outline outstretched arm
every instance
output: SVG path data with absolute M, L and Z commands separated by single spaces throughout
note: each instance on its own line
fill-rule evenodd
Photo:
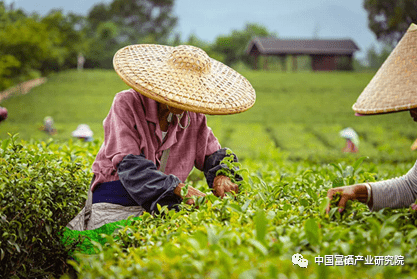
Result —
M 370 183 L 372 188 L 372 193 L 373 205 L 369 208 L 374 211 L 377 211 L 383 208 L 400 208 L 409 207 L 412 203 L 416 201 L 417 197 L 417 160 L 416 163 L 411 170 L 410 169 L 406 175 L 396 178 L 378 182 Z
M 406 175 L 396 178 L 378 182 L 369 183 L 365 183 L 348 186 L 329 189 L 327 195 L 329 199 L 332 199 L 335 193 L 340 192 L 341 194 L 341 198 L 338 204 L 340 213 L 342 212 L 348 200 L 357 200 L 367 204 L 372 211 L 377 211 L 383 208 L 402 208 L 410 206 L 417 198 L 417 161 L 414 166 Z M 370 189 L 368 191 L 366 184 L 368 184 Z

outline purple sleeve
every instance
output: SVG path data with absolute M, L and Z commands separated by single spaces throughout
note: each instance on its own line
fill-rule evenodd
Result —
M 142 155 L 130 155 L 125 156 L 118 166 L 118 173 L 121 183 L 135 202 L 143 207 L 150 212 L 157 212 L 157 203 L 162 206 L 166 205 L 170 208 L 176 208 L 175 205 L 181 203 L 182 199 L 174 194 L 174 190 L 180 181 L 175 175 L 167 175 L 157 170 L 156 166 L 152 161 L 148 160 Z
M 229 171 L 235 176 L 235 180 L 240 182 L 243 178 L 239 175 L 234 175 L 234 170 L 230 170 L 225 164 L 221 164 L 221 162 L 224 158 L 229 156 L 233 156 L 233 160 L 234 162 L 238 162 L 238 160 L 237 156 L 233 153 L 229 155 L 227 153 L 228 148 L 223 148 L 218 150 L 209 156 L 207 156 L 205 162 L 203 171 L 206 178 L 208 184 L 210 188 L 212 188 L 214 179 L 216 176 L 217 171 L 221 169 L 225 169 Z

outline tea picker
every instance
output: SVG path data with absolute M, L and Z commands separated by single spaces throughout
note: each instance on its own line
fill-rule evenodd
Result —
M 8 112 L 6 108 L 2 107 L 0 107 L 0 122 L 1 122 L 7 119 L 8 115 Z
M 93 140 L 93 132 L 87 124 L 82 124 L 78 125 L 77 129 L 72 132 L 72 136 L 79 139 L 89 142 Z
M 233 155 L 236 162 L 238 157 L 221 146 L 208 125 L 205 114 L 216 115 L 224 115 L 244 112 L 253 106 L 256 98 L 255 91 L 247 79 L 226 65 L 209 57 L 204 51 L 196 47 L 183 45 L 175 47 L 161 45 L 143 44 L 124 47 L 115 54 L 113 61 L 116 72 L 125 83 L 131 88 L 116 94 L 109 112 L 103 123 L 105 139 L 92 166 L 94 174 L 85 207 L 68 225 L 69 232 L 75 233 L 79 232 L 92 233 L 97 229 L 111 231 L 121 223 L 125 225 L 129 216 L 139 217 L 144 211 L 157 212 L 158 205 L 176 209 L 185 197 L 190 205 L 194 203 L 193 196 L 202 197 L 207 195 L 189 185 L 187 194 L 183 195 L 181 190 L 185 186 L 184 182 L 194 167 L 204 172 L 208 184 L 216 196 L 222 197 L 228 192 L 238 193 L 238 186 L 235 182 L 240 179 L 234 171 L 221 163 L 222 159 Z M 222 169 L 226 170 L 232 178 L 216 173 Z
M 339 132 L 339 134 L 341 137 L 346 139 L 346 143 L 345 147 L 341 150 L 344 152 L 356 153 L 358 150 L 359 142 L 359 138 L 357 134 L 353 128 L 348 127 Z
M 57 131 L 55 127 L 54 126 L 54 121 L 52 117 L 50 116 L 46 116 L 43 121 L 44 125 L 41 128 L 43 131 L 51 135 L 57 134 L 56 133 Z
M 392 113 L 403 111 L 408 111 L 415 122 L 417 122 L 417 24 L 411 24 L 408 30 L 358 98 L 353 108 L 357 116 Z M 408 173 L 401 177 L 378 182 L 364 183 L 331 189 L 327 191 L 327 195 L 331 200 L 335 193 L 341 192 L 341 198 L 338 204 L 340 213 L 342 212 L 348 200 L 357 200 L 368 205 L 371 210 L 377 211 L 383 208 L 399 208 L 408 207 L 416 201 L 417 197 L 417 160 L 415 165 Z

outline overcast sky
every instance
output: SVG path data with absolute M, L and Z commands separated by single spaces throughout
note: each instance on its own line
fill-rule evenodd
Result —
M 180 33 L 183 40 L 187 39 L 190 34 L 194 34 L 199 38 L 208 42 L 213 42 L 218 35 L 229 35 L 232 30 L 242 30 L 246 23 L 256 23 L 265 26 L 269 31 L 274 32 L 281 38 L 293 38 L 306 39 L 315 37 L 322 38 L 349 38 L 353 39 L 361 50 L 355 54 L 357 58 L 363 58 L 371 45 L 378 45 L 374 35 L 367 26 L 367 14 L 363 6 L 363 0 L 235 0 L 175 0 L 174 12 L 179 20 L 175 31 Z M 73 12 L 85 16 L 93 6 L 101 2 L 109 3 L 113 0 L 14 0 L 5 0 L 6 3 L 14 2 L 16 8 L 20 8 L 29 13 L 35 12 L 44 15 L 52 9 L 62 9 L 64 13 Z

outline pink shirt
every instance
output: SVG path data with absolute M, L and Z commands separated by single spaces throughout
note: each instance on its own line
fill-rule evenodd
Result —
M 129 89 L 116 94 L 109 113 L 103 122 L 105 139 L 97 155 L 92 167 L 95 178 L 92 189 L 100 183 L 118 180 L 117 166 L 127 154 L 139 155 L 142 153 L 159 168 L 160 161 L 163 150 L 170 148 L 169 156 L 165 170 L 165 174 L 172 174 L 178 177 L 181 181 L 185 181 L 194 166 L 199 170 L 203 169 L 205 157 L 222 148 L 206 122 L 206 118 L 204 114 L 189 112 L 191 122 L 188 128 L 184 129 L 179 127 L 177 117 L 174 116 L 168 128 L 166 138 L 162 144 L 162 132 L 159 125 L 158 114 L 158 103 L 155 101 L 140 94 L 133 89 Z M 182 126 L 186 126 L 187 122 L 186 112 L 181 121 Z

